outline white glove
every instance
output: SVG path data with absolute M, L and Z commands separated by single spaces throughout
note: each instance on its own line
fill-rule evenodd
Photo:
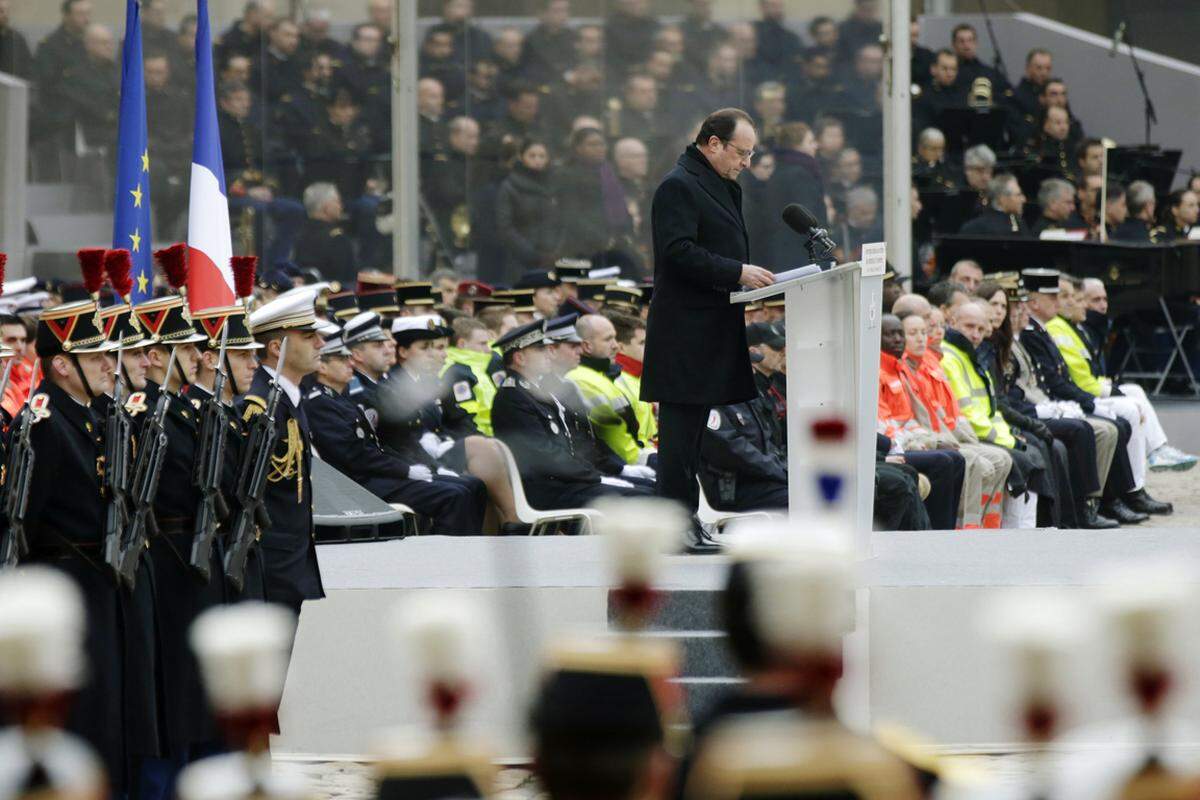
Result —
M 637 465 L 646 465 L 651 456 L 657 453 L 657 449 L 650 447 L 639 449 L 637 460 Z
M 442 476 L 453 477 L 457 477 L 458 473 L 443 467 L 439 467 L 437 470 L 437 474 Z
M 419 444 L 431 458 L 437 458 L 439 455 L 438 448 L 442 442 L 434 432 L 426 432 L 419 438 Z
M 454 446 L 455 442 L 453 439 L 446 438 L 448 439 L 441 440 L 437 446 L 434 456 L 436 458 L 440 458 Z
M 433 474 L 429 467 L 419 464 L 415 464 L 409 467 L 408 476 L 409 480 L 419 480 L 428 482 L 432 481 Z
M 1101 397 L 1106 398 L 1110 397 L 1112 394 L 1113 386 L 1111 380 L 1106 378 L 1101 378 Z
M 1057 403 L 1049 401 L 1045 402 L 1039 403 L 1035 405 L 1036 416 L 1040 419 L 1057 419 L 1063 416 L 1062 410 Z
M 635 478 L 649 480 L 655 480 L 656 476 L 655 470 L 647 466 L 635 465 L 624 465 L 620 473 L 621 477 L 626 478 Z
M 601 483 L 608 486 L 623 488 L 634 488 L 633 484 L 625 480 L 619 478 L 607 476 L 603 476 L 601 479 Z
M 1079 404 L 1072 401 L 1060 401 L 1059 405 L 1062 411 L 1062 417 L 1069 419 L 1084 419 L 1086 416 Z

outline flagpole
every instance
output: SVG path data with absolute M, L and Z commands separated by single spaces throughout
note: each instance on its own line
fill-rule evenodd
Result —
M 419 259 L 419 223 L 418 188 L 419 168 L 416 101 L 417 63 L 416 43 L 418 39 L 416 5 L 412 0 L 393 0 L 393 37 L 394 49 L 391 64 L 392 107 L 391 112 L 392 138 L 392 168 L 391 183 L 393 202 L 393 226 L 392 271 L 397 278 L 417 278 Z

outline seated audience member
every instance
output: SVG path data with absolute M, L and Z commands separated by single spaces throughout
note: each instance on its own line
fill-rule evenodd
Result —
M 949 280 L 960 285 L 966 294 L 971 294 L 975 292 L 983 281 L 984 273 L 978 262 L 970 259 L 964 259 L 954 263 L 949 276 Z
M 388 371 L 395 365 L 395 342 L 382 328 L 382 318 L 373 312 L 362 312 L 347 324 L 349 332 L 343 340 L 350 352 L 350 361 L 354 375 L 348 391 L 348 397 L 363 410 L 374 427 L 378 426 L 379 418 L 376 391 L 379 383 L 386 378 Z
M 960 233 L 981 236 L 1026 238 L 1029 234 L 1022 217 L 1025 201 L 1025 197 L 1017 180 L 1011 173 L 999 173 L 988 184 L 988 208 L 984 209 L 978 216 L 964 224 Z
M 873 526 L 875 530 L 929 530 L 931 525 L 922 495 L 930 490 L 929 481 L 912 467 L 903 462 L 903 456 L 887 456 L 891 444 L 885 436 L 877 435 L 881 444 L 877 449 L 875 472 L 874 513 Z
M 617 351 L 613 362 L 622 369 L 614 382 L 635 409 L 640 435 L 647 445 L 656 446 L 658 435 L 657 421 L 653 404 L 640 400 L 640 388 L 645 346 L 646 324 L 641 317 L 607 310 L 603 313 L 613 325 L 616 333 Z
M 544 510 L 583 507 L 601 496 L 649 494 L 649 490 L 637 487 L 630 481 L 603 474 L 577 452 L 559 404 L 539 384 L 550 371 L 544 331 L 546 321 L 539 320 L 511 330 L 495 343 L 501 351 L 507 376 L 497 392 L 492 415 L 496 436 L 511 449 L 519 469 L 526 496 L 533 507 Z
M 1060 178 L 1048 178 L 1040 184 L 1038 194 L 1038 204 L 1042 212 L 1041 218 L 1035 223 L 1031 233 L 1036 237 L 1040 237 L 1043 231 L 1050 229 L 1061 230 L 1066 229 L 1070 218 L 1076 209 L 1074 187 L 1067 181 Z
M 925 501 L 932 528 L 940 530 L 952 530 L 960 527 L 961 508 L 960 499 L 967 483 L 966 458 L 954 448 L 940 447 L 935 434 L 926 426 L 921 425 L 914 413 L 911 399 L 912 385 L 916 380 L 903 360 L 905 337 L 899 320 L 889 313 L 881 319 L 881 346 L 877 412 L 879 430 L 891 443 L 890 455 L 903 456 L 904 462 L 915 468 L 930 480 L 932 488 Z M 988 527 L 999 528 L 1002 497 L 992 493 L 984 498 L 979 494 L 968 503 L 967 511 L 970 527 L 979 527 L 984 514 L 988 517 Z M 975 479 L 975 489 L 981 489 Z
M 641 429 L 637 408 L 614 382 L 621 369 L 612 360 L 617 351 L 615 328 L 609 320 L 599 314 L 581 316 L 575 326 L 582 343 L 580 365 L 567 374 L 567 378 L 579 387 L 588 406 L 588 415 L 599 437 L 628 464 L 645 464 L 654 452 L 648 432 Z
M 1095 397 L 1097 413 L 1107 417 L 1118 415 L 1143 429 L 1147 464 L 1153 470 L 1186 470 L 1195 466 L 1197 458 L 1170 446 L 1157 414 L 1141 386 L 1130 383 L 1116 384 L 1109 378 L 1100 374 L 1092 353 L 1100 351 L 1101 342 L 1091 342 L 1091 336 L 1083 326 L 1087 311 L 1082 290 L 1082 281 L 1059 275 L 1059 315 L 1045 322 L 1045 328 L 1057 346 L 1067 366 L 1069 375 L 1074 384 Z
M 956 178 L 945 160 L 946 142 L 945 135 L 935 127 L 927 127 L 921 131 L 917 139 L 917 151 L 912 172 L 912 180 L 917 189 L 921 191 L 938 190 L 949 191 L 957 188 Z
M 1115 239 L 1118 231 L 1129 218 L 1126 189 L 1118 183 L 1109 182 L 1106 192 L 1105 218 L 1104 222 L 1107 239 Z
M 1156 226 L 1156 198 L 1153 186 L 1148 181 L 1138 180 L 1129 184 L 1126 191 L 1127 217 L 1109 237 L 1115 240 L 1124 241 L 1147 242 L 1151 241 L 1151 232 Z
M 1037 159 L 1041 168 L 1054 173 L 1066 180 L 1074 181 L 1082 176 L 1078 174 L 1074 159 L 1075 140 L 1070 138 L 1070 121 L 1069 112 L 1064 108 L 1052 106 L 1044 108 L 1038 120 L 1038 131 L 1025 147 L 1025 154 L 1032 159 Z
M 1179 189 L 1168 194 L 1160 216 L 1160 229 L 1154 232 L 1153 241 L 1170 242 L 1187 239 L 1192 228 L 1200 217 L 1200 196 L 1188 189 Z
M 344 344 L 343 334 L 364 335 L 364 327 L 378 327 L 377 318 L 360 320 L 360 325 L 348 324 L 345 330 L 327 338 L 320 354 L 314 387 L 305 396 L 302 407 L 310 422 L 314 445 L 326 461 L 385 501 L 403 503 L 421 515 L 432 518 L 432 533 L 473 535 L 481 532 L 487 497 L 485 485 L 476 477 L 436 475 L 427 465 L 409 462 L 380 443 L 373 426 L 361 409 L 347 396 L 346 389 L 354 374 L 349 351 Z
M 763 357 L 752 362 L 753 373 L 759 396 L 773 412 L 772 418 L 776 428 L 775 442 L 786 449 L 786 414 L 787 410 L 786 385 L 786 339 L 775 324 L 763 322 L 747 325 L 746 334 L 750 352 Z
M 1096 412 L 1096 398 L 1076 385 L 1071 379 L 1066 363 L 1045 325 L 1058 315 L 1058 271 L 1043 269 L 1028 269 L 1021 273 L 1030 293 L 1028 322 L 1020 338 L 1050 397 L 1055 400 L 1075 402 L 1085 414 L 1092 415 Z M 1104 514 L 1120 522 L 1145 521 L 1145 515 L 1171 513 L 1173 506 L 1153 499 L 1145 490 L 1146 454 L 1145 432 L 1140 422 L 1136 427 L 1117 413 L 1107 418 L 1117 425 L 1119 439 L 1112 470 L 1105 488 Z
M 906 341 L 902 361 L 908 372 L 900 376 L 907 381 L 904 386 L 914 400 L 913 408 L 921 425 L 932 433 L 939 448 L 957 450 L 966 458 L 966 470 L 960 507 L 960 528 L 981 527 L 985 521 L 984 509 L 1002 495 L 1012 466 L 1012 458 L 1003 449 L 981 445 L 971 427 L 961 415 L 956 399 L 940 366 L 940 360 L 928 359 L 928 330 L 924 317 L 916 313 L 910 313 L 900 318 Z
M 451 394 L 455 401 L 472 419 L 477 429 L 486 436 L 492 436 L 490 413 L 496 390 L 488 368 L 495 354 L 489 346 L 491 336 L 487 327 L 477 319 L 462 317 L 452 323 L 453 345 L 447 348 L 445 365 L 440 376 L 451 388 Z
M 949 318 L 956 307 L 969 300 L 969 296 L 962 284 L 952 280 L 944 280 L 932 285 L 928 292 L 928 302 L 934 307 L 939 309 L 942 313 L 944 318 Z
M 981 144 L 968 148 L 963 155 L 963 185 L 975 191 L 971 198 L 971 209 L 962 217 L 968 220 L 977 216 L 989 205 L 988 186 L 993 176 L 997 158 L 995 153 L 988 145 Z
M 774 441 L 775 425 L 770 408 L 758 397 L 746 402 L 712 407 L 700 440 L 698 475 L 709 503 L 715 508 L 728 511 L 787 510 L 788 504 L 787 455 Z
M 498 530 L 501 524 L 517 522 L 511 489 L 502 455 L 491 440 L 479 434 L 469 415 L 453 401 L 439 375 L 445 359 L 446 340 L 449 334 L 441 317 L 434 315 L 397 317 L 392 323 L 392 336 L 396 344 L 396 365 L 377 389 L 377 405 L 379 413 L 379 437 L 383 443 L 411 462 L 423 464 L 439 474 L 456 475 L 468 472 L 482 480 L 487 486 L 491 505 L 484 526 L 487 531 Z
M 922 92 L 912 101 L 912 116 L 915 131 L 935 128 L 939 125 L 941 112 L 946 108 L 966 107 L 966 89 L 957 83 L 958 65 L 958 58 L 949 48 L 937 51 L 935 62 L 930 66 L 930 75 L 912 75 L 913 79 L 923 83 Z
M 1065 226 L 1070 229 L 1084 229 L 1095 232 L 1098 227 L 1098 218 L 1100 199 L 1100 193 L 1103 182 L 1100 175 L 1087 175 L 1079 178 L 1075 183 L 1075 210 L 1067 220 Z

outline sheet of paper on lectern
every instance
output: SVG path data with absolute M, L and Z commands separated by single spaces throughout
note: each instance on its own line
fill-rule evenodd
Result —
M 866 243 L 862 245 L 861 266 L 861 275 L 865 277 L 882 276 L 886 271 L 886 245 L 883 241 L 875 243 Z

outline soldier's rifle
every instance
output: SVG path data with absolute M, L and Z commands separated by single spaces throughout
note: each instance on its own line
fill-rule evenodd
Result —
M 150 536 L 159 534 L 153 504 L 168 446 L 168 437 L 165 426 L 165 419 L 171 398 L 168 386 L 177 356 L 177 348 L 172 347 L 160 393 L 153 413 L 146 421 L 139 436 L 138 451 L 130 488 L 131 513 L 123 538 L 118 566 L 119 579 L 131 590 L 135 587 L 137 568 L 141 555 L 148 546 Z
M 103 484 L 107 500 L 103 557 L 106 564 L 112 569 L 114 578 L 119 580 L 123 537 L 130 520 L 128 498 L 130 482 L 129 461 L 132 433 L 132 421 L 125 407 L 122 348 L 118 348 L 113 396 L 105 421 L 105 468 Z
M 270 526 L 270 519 L 265 506 L 265 495 L 268 473 L 277 438 L 275 416 L 282 389 L 280 379 L 285 362 L 288 340 L 286 336 L 282 340 L 277 367 L 265 403 L 265 409 L 252 420 L 238 474 L 236 497 L 239 506 L 232 530 L 231 543 L 225 559 L 225 574 L 232 585 L 238 592 L 244 588 L 246 563 L 250 551 L 258 539 L 260 530 Z
M 201 499 L 196 516 L 189 563 L 206 583 L 210 578 L 212 547 L 221 521 L 229 516 L 229 509 L 220 490 L 220 483 L 223 473 L 225 448 L 229 422 L 227 410 L 222 398 L 227 377 L 225 362 L 228 334 L 230 325 L 228 318 L 223 326 L 212 396 L 205 401 L 200 430 L 199 445 L 193 480 L 201 495 Z
M 37 418 L 37 412 L 31 407 L 37 382 L 40 363 L 36 361 L 30 394 L 27 398 L 15 434 L 10 438 L 2 490 L 5 516 L 3 536 L 0 540 L 0 567 L 12 567 L 29 551 L 25 530 L 25 520 L 35 460 L 35 455 L 31 440 L 31 428 Z M 7 380 L 11 366 L 11 361 L 5 373 Z

